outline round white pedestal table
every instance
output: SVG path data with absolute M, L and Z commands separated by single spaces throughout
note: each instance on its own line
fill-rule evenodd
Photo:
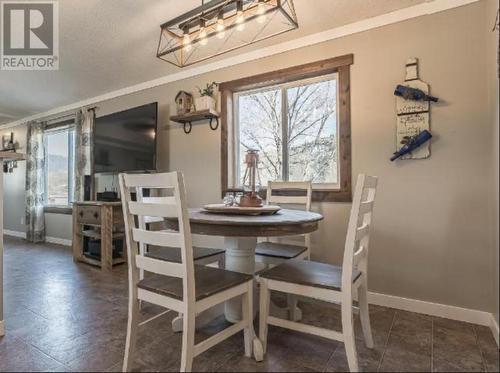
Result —
M 319 222 L 323 219 L 322 215 L 312 212 L 284 209 L 273 215 L 261 215 L 257 216 L 245 215 L 230 215 L 209 213 L 202 209 L 189 209 L 189 217 L 192 234 L 216 236 L 224 236 L 226 255 L 226 269 L 238 272 L 252 274 L 256 273 L 255 251 L 258 237 L 277 237 L 299 235 L 317 231 Z M 239 298 L 225 303 L 225 316 L 228 321 L 235 322 L 241 320 L 241 302 Z

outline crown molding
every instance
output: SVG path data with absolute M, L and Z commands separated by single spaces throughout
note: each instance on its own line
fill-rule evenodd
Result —
M 56 108 L 1 125 L 0 130 L 17 126 L 32 120 L 36 120 L 71 111 L 87 106 L 145 90 L 214 71 L 294 50 L 374 29 L 408 20 L 449 10 L 477 2 L 482 0 L 429 0 L 423 3 L 335 28 L 255 50 L 217 61 L 182 70 L 176 73 L 170 74 L 163 77 L 138 84 Z

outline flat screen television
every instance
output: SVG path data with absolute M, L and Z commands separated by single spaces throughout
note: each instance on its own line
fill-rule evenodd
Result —
M 157 116 L 158 106 L 156 102 L 124 111 L 97 118 L 94 127 L 94 173 L 109 173 L 139 171 L 154 171 L 156 167 L 156 148 Z

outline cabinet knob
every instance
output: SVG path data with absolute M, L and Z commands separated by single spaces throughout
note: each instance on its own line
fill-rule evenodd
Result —
M 99 215 L 96 211 L 93 216 L 94 216 L 95 220 L 96 219 L 100 216 Z
M 80 211 L 79 214 L 80 217 L 83 217 L 84 213 L 83 215 L 83 211 Z

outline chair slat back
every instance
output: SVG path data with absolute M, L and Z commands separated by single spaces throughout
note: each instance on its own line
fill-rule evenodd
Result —
M 353 270 L 357 269 L 366 275 L 370 233 L 372 224 L 372 217 L 378 181 L 377 177 L 360 174 L 358 177 L 354 194 L 350 216 L 344 252 L 342 282 L 343 289 L 352 285 Z
M 140 278 L 139 274 L 141 270 L 167 276 L 182 278 L 183 282 L 184 299 L 194 300 L 194 268 L 191 236 L 183 176 L 179 171 L 170 173 L 150 174 L 120 174 L 120 187 L 122 199 L 122 204 L 125 221 L 125 229 L 131 286 L 136 284 Z M 181 263 L 172 263 L 143 256 L 146 245 L 152 245 L 162 247 L 166 249 L 181 248 Z M 177 218 L 179 223 L 179 231 L 154 231 L 147 228 L 146 221 L 161 221 L 165 218 Z M 153 189 L 165 189 L 170 191 L 173 195 L 169 197 L 143 197 L 144 188 Z M 132 201 L 131 194 L 136 192 L 136 201 Z
M 310 211 L 312 198 L 312 185 L 311 181 L 299 182 L 268 181 L 266 200 L 266 204 L 288 205 L 296 205 L 303 206 L 303 210 Z M 299 193 L 304 195 L 276 195 L 272 192 L 280 192 L 284 192 L 286 191 Z M 305 234 L 305 246 L 310 248 L 311 234 Z
M 283 204 L 304 205 L 304 210 L 309 211 L 311 207 L 312 191 L 312 182 L 290 182 L 272 181 L 268 181 L 266 202 L 269 204 Z M 280 191 L 296 191 L 301 193 L 305 193 L 305 195 L 274 195 L 273 192 L 278 192 Z

